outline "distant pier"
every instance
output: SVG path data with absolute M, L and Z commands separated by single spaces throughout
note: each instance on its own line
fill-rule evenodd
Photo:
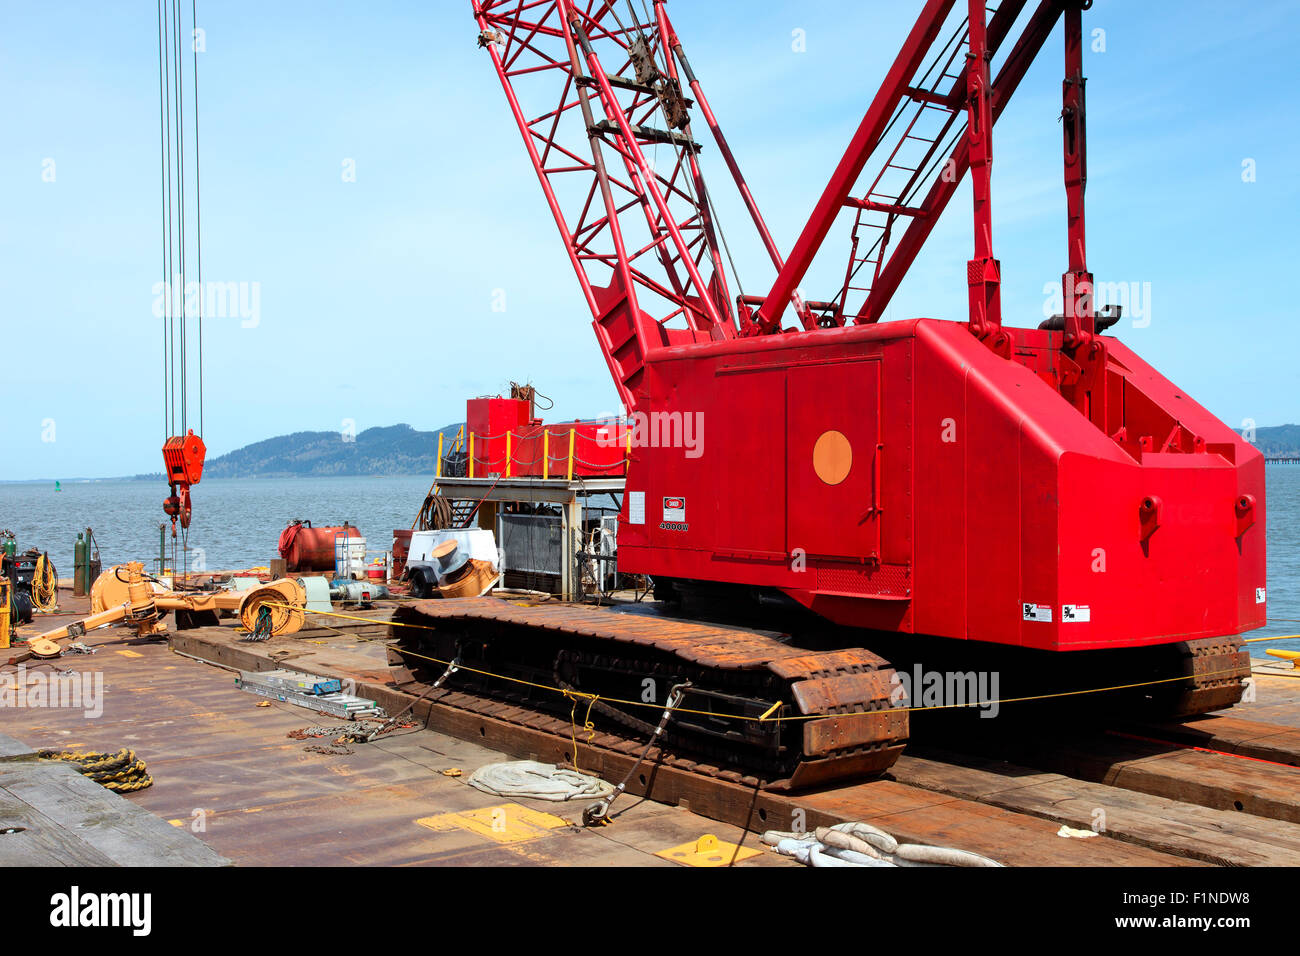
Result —
M 1279 457 L 1265 457 L 1266 464 L 1300 464 L 1300 456 L 1283 456 Z

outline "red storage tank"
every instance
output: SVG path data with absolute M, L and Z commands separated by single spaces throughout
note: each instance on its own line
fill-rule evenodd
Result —
M 625 474 L 628 448 L 628 423 L 617 419 L 577 420 L 546 425 L 539 419 L 531 416 L 531 403 L 524 399 L 493 397 L 467 400 L 466 426 L 473 439 L 473 477 L 484 478 L 508 473 L 512 477 L 537 476 L 564 477 L 569 469 L 570 432 L 573 436 L 573 474 L 581 476 L 620 476 Z M 549 432 L 549 444 L 543 434 Z M 544 467 L 544 457 L 550 458 Z M 678 414 L 677 426 L 682 424 Z
M 335 567 L 335 536 L 360 536 L 360 530 L 346 522 L 341 526 L 312 527 L 311 522 L 304 520 L 294 520 L 281 533 L 278 544 L 280 556 L 286 561 L 287 570 L 292 572 L 315 571 L 329 571 Z
M 414 533 L 413 529 L 398 529 L 393 532 L 392 553 L 392 574 L 394 578 L 400 578 L 404 570 L 409 551 L 411 538 Z

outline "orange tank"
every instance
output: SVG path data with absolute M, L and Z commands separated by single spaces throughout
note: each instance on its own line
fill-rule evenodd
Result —
M 291 522 L 281 533 L 278 544 L 280 556 L 286 561 L 287 570 L 291 572 L 318 571 L 329 571 L 335 567 L 335 536 L 360 536 L 360 530 L 346 522 L 341 526 L 312 527 L 311 522 L 299 519 Z

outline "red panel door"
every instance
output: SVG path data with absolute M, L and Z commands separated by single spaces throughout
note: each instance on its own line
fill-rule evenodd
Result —
M 881 508 L 880 472 L 883 450 L 879 447 L 881 366 L 877 359 L 792 367 L 788 373 L 787 404 L 788 449 L 787 474 L 787 543 L 792 553 L 801 548 L 809 558 L 831 558 L 861 561 L 879 555 Z

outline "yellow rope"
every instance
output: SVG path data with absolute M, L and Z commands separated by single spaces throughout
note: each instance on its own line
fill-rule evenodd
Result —
M 58 610 L 57 591 L 57 579 L 54 567 L 44 552 L 37 559 L 31 584 L 32 603 L 35 611 L 43 613 L 51 613 Z
M 957 704 L 909 706 L 888 708 L 890 712 L 908 712 L 944 709 L 958 709 L 1043 700 L 1108 692 L 1176 682 L 1237 673 L 1236 667 L 1197 675 L 1188 675 L 1094 688 Z M 603 700 L 607 703 L 658 710 L 661 704 L 620 699 L 592 693 L 567 689 L 482 670 L 460 664 L 459 669 L 484 676 L 558 694 L 569 698 L 579 697 L 592 701 Z M 777 705 L 773 705 L 759 720 L 778 722 L 822 719 L 827 717 L 842 718 L 863 717 L 882 712 L 878 710 L 835 714 L 810 714 L 769 716 Z M 739 720 L 755 720 L 747 715 L 720 713 L 716 711 L 695 710 L 678 706 L 674 712 Z M 400 654 L 447 666 L 450 662 L 391 645 Z M 375 619 L 346 615 L 335 612 L 307 611 L 306 613 L 351 619 L 373 624 L 378 623 Z M 393 621 L 388 621 L 389 626 L 434 630 L 432 626 Z M 290 607 L 263 602 L 278 607 Z
M 587 735 L 586 743 L 590 745 L 596 733 L 596 728 L 590 717 L 591 710 L 596 700 L 594 696 L 581 694 L 580 692 L 564 690 L 564 696 L 573 701 L 570 717 L 571 721 L 572 763 L 576 772 L 584 773 L 577 761 L 578 746 L 576 740 L 576 708 L 580 697 L 590 697 L 586 714 L 584 718 L 584 731 Z

